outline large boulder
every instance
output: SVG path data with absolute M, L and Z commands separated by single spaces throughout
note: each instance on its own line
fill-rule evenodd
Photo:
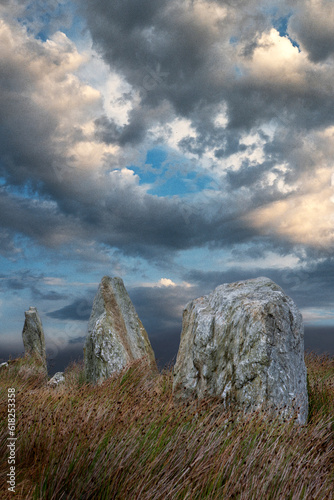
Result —
M 45 341 L 44 332 L 41 320 L 35 307 L 30 307 L 28 311 L 25 312 L 25 321 L 22 333 L 22 337 L 24 346 L 25 354 L 29 356 L 35 356 L 42 364 L 46 368 L 47 364 L 46 362 L 46 358 Z
M 190 302 L 184 310 L 183 323 L 180 346 L 174 370 L 174 391 L 176 398 L 215 396 L 221 398 L 225 405 L 230 402 L 247 410 L 254 410 L 260 408 L 274 408 L 288 417 L 297 412 L 299 423 L 306 423 L 308 412 L 308 400 L 306 376 L 306 369 L 304 361 L 304 335 L 302 317 L 295 304 L 276 283 L 267 278 L 261 278 L 221 285 L 210 294 Z
M 123 369 L 127 365 L 137 359 L 146 358 L 151 368 L 156 369 L 155 357 L 147 334 L 128 295 L 121 278 L 111 278 L 105 275 L 100 284 L 94 302 L 88 326 L 88 332 L 85 343 L 84 354 L 85 373 L 87 380 L 94 383 L 107 378 L 112 374 Z

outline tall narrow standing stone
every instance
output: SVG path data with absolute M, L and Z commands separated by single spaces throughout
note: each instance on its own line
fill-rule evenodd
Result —
M 41 320 L 35 307 L 30 307 L 28 311 L 25 312 L 25 321 L 22 333 L 23 342 L 26 355 L 37 355 L 42 361 L 44 366 L 46 367 L 46 358 L 45 341 L 43 328 Z
M 225 402 L 231 401 L 246 409 L 256 409 L 262 406 L 280 409 L 287 417 L 297 410 L 299 423 L 306 423 L 308 411 L 308 404 L 302 316 L 293 301 L 284 293 L 282 289 L 268 278 L 258 278 L 253 280 L 221 285 L 210 294 L 190 302 L 184 310 L 183 323 L 180 346 L 174 370 L 174 393 L 177 398 L 217 396 Z
M 88 326 L 88 331 L 84 351 L 85 372 L 87 380 L 94 383 L 107 378 L 113 373 L 121 370 L 129 363 L 135 360 L 146 357 L 152 368 L 156 369 L 155 357 L 147 334 L 128 295 L 121 278 L 111 278 L 105 275 L 100 284 L 94 302 Z

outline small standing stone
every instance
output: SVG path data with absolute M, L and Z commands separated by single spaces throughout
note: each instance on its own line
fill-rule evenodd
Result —
M 285 294 L 281 288 L 267 277 L 221 285 L 208 295 L 189 302 L 184 311 L 180 346 L 174 370 L 174 393 L 177 398 L 219 396 L 226 404 L 228 400 L 246 409 L 256 409 L 262 406 L 277 409 L 288 417 L 297 411 L 299 423 L 305 423 L 308 415 L 308 400 L 304 354 L 304 332 L 301 314 L 292 300 Z
M 107 378 L 112 374 L 123 369 L 128 363 L 141 358 L 146 358 L 151 368 L 156 369 L 155 357 L 147 333 L 140 320 L 125 288 L 121 278 L 111 278 L 105 275 L 101 282 L 94 300 L 92 311 L 89 322 L 84 351 L 84 358 L 86 379 L 94 383 Z
M 65 378 L 63 372 L 56 372 L 54 376 L 50 379 L 47 385 L 53 388 L 55 388 L 59 386 L 61 384 L 65 383 Z
M 43 328 L 41 320 L 35 307 L 30 307 L 28 311 L 25 312 L 25 321 L 22 333 L 23 342 L 26 355 L 35 355 L 39 357 L 46 369 L 46 358 L 45 341 Z

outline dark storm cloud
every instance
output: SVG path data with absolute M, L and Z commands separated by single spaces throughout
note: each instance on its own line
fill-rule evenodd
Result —
M 332 256 L 321 260 L 317 263 L 305 265 L 299 277 L 298 272 L 294 271 L 287 275 L 286 280 L 289 278 L 288 285 L 298 301 L 302 303 L 303 307 L 315 307 L 319 306 L 326 307 L 333 307 L 334 299 L 334 291 L 333 287 L 334 277 L 334 260 Z M 307 294 L 304 292 L 307 286 Z
M 161 336 L 161 333 L 168 331 L 174 331 L 180 329 L 180 321 L 183 309 L 187 302 L 196 297 L 197 288 L 181 286 L 169 287 L 155 287 L 143 287 L 133 288 L 129 290 L 129 295 L 135 306 L 137 312 L 146 329 L 152 337 L 157 336 Z
M 5 257 L 9 258 L 13 258 L 13 256 L 17 256 L 20 252 L 20 250 L 16 248 L 16 247 L 13 240 L 14 236 L 13 231 L 5 230 L 4 227 L 0 234 L 0 254 Z
M 89 319 L 91 312 L 93 300 L 93 296 L 91 299 L 85 298 L 81 298 L 77 299 L 69 305 L 57 310 L 47 313 L 47 317 L 48 316 L 54 319 L 80 321 L 86 321 Z
M 78 194 L 76 200 L 57 201 L 70 215 L 66 215 L 53 203 L 33 200 L 11 195 L 4 191 L 0 193 L 1 220 L 3 227 L 25 235 L 50 248 L 55 248 L 62 244 L 71 242 L 74 236 L 78 239 L 93 238 L 99 243 L 117 247 L 132 255 L 141 255 L 147 258 L 166 258 L 166 252 L 173 249 L 180 250 L 210 243 L 217 245 L 229 245 L 235 242 L 248 240 L 254 233 L 245 223 L 237 220 L 237 216 L 231 212 L 229 199 L 219 199 L 216 204 L 209 199 L 199 202 L 161 198 L 145 195 L 139 200 L 135 189 L 121 187 L 111 195 L 106 194 L 106 198 L 99 200 L 90 192 L 85 202 L 85 192 Z M 208 204 L 210 213 L 205 213 L 205 209 Z M 92 204 L 87 202 L 94 200 Z
M 144 326 L 149 336 L 158 364 L 159 368 L 163 368 L 165 365 L 175 361 L 178 349 L 182 327 L 182 315 L 185 305 L 191 300 L 200 295 L 200 289 L 197 287 L 189 287 L 180 285 L 173 287 L 141 287 L 129 289 L 129 295 Z
M 76 225 L 73 218 L 67 217 L 62 214 L 54 203 L 33 199 L 25 198 L 9 193 L 4 190 L 0 190 L 0 218 L 1 226 L 5 229 L 19 233 L 29 237 L 43 245 L 51 247 L 57 245 L 58 237 L 65 242 L 71 235 L 77 234 Z
M 233 243 L 251 241 L 258 233 L 241 220 L 241 216 L 264 203 L 269 203 L 285 196 L 274 183 L 269 189 L 263 177 L 269 171 L 275 172 L 275 163 L 288 163 L 284 180 L 289 184 L 295 181 L 301 171 L 316 164 L 315 152 L 304 145 L 303 132 L 332 123 L 333 96 L 331 90 L 331 69 L 310 69 L 307 80 L 296 87 L 280 79 L 265 81 L 262 74 L 239 73 L 238 61 L 249 62 L 261 43 L 261 34 L 269 32 L 272 20 L 266 9 L 272 2 L 209 2 L 202 7 L 203 2 L 150 1 L 140 2 L 129 0 L 118 2 L 98 0 L 81 2 L 93 40 L 112 69 L 121 72 L 142 98 L 129 113 L 129 123 L 121 126 L 96 110 L 95 135 L 101 142 L 120 145 L 123 149 L 147 147 L 147 131 L 157 124 L 164 126 L 175 117 L 187 117 L 197 132 L 196 138 L 186 137 L 180 142 L 181 149 L 195 153 L 200 161 L 208 150 L 218 160 L 239 153 L 253 153 L 253 147 L 242 144 L 242 134 L 258 129 L 264 122 L 276 119 L 281 125 L 272 138 L 262 136 L 267 161 L 244 161 L 238 172 L 233 164 L 219 183 L 200 198 L 159 197 L 146 194 L 139 185 L 139 179 L 125 180 L 122 174 L 101 173 L 73 167 L 67 149 L 87 139 L 79 127 L 64 137 L 60 133 L 63 115 L 37 103 L 32 97 L 38 94 L 38 83 L 42 74 L 62 66 L 76 51 L 67 40 L 63 53 L 49 53 L 50 47 L 30 38 L 22 42 L 22 51 L 27 54 L 27 61 L 18 59 L 11 51 L 2 58 L 0 85 L 0 143 L 1 155 L 0 172 L 7 182 L 19 188 L 30 189 L 28 198 L 6 189 L 2 191 L 0 200 L 1 222 L 7 236 L 0 240 L 3 254 L 15 246 L 12 238 L 16 233 L 23 234 L 42 245 L 53 248 L 75 241 L 77 245 L 86 240 L 121 249 L 124 253 L 152 259 L 170 260 L 172 252 L 199 246 L 229 246 Z M 225 104 L 228 122 L 225 128 L 213 122 L 220 104 Z M 30 63 L 34 56 L 42 62 L 39 74 Z M 117 157 L 109 168 L 119 167 Z M 67 82 L 66 75 L 60 75 L 61 83 Z M 222 15 L 218 7 L 227 8 Z M 77 90 L 71 90 L 74 99 Z
M 151 127 L 171 120 L 170 113 L 189 119 L 196 132 L 196 136 L 183 137 L 179 144 L 181 151 L 197 155 L 199 163 L 207 152 L 211 151 L 216 159 L 228 162 L 231 155 L 246 155 L 237 169 L 235 159 L 215 188 L 223 200 L 217 211 L 216 198 L 209 196 L 196 213 L 195 204 L 186 206 L 192 222 L 188 227 L 179 219 L 177 210 L 164 219 L 164 206 L 160 203 L 161 224 L 158 239 L 155 230 L 157 224 L 150 218 L 150 230 L 145 240 L 146 244 L 159 245 L 167 234 L 170 248 L 180 249 L 207 243 L 212 246 L 229 245 L 239 237 L 241 242 L 257 237 L 255 231 L 247 231 L 238 218 L 255 208 L 292 195 L 297 192 L 299 179 L 305 172 L 311 172 L 324 162 L 320 144 L 311 135 L 333 124 L 333 67 L 315 65 L 302 56 L 298 58 L 298 49 L 282 36 L 279 43 L 287 43 L 280 53 L 284 59 L 277 62 L 282 71 L 277 71 L 273 65 L 272 75 L 255 56 L 257 52 L 270 49 L 276 42 L 269 36 L 271 28 L 281 19 L 289 19 L 289 28 L 310 17 L 303 3 L 296 3 L 295 9 L 287 2 L 252 2 L 239 4 L 228 2 L 190 2 L 162 1 L 151 7 L 138 18 L 138 4 L 133 0 L 127 1 L 124 7 L 102 0 L 96 2 L 84 2 L 86 19 L 95 45 L 111 68 L 120 71 L 142 98 L 129 114 L 129 123 L 120 129 L 112 120 L 102 117 L 96 120 L 96 134 L 101 141 L 121 145 L 142 143 Z M 256 146 L 243 144 L 243 135 L 259 132 L 266 160 L 249 159 Z M 220 105 L 225 106 L 227 125 L 221 126 L 214 120 Z M 285 72 L 285 50 L 294 50 L 295 65 Z M 260 129 L 267 123 L 276 125 L 273 135 L 267 135 Z M 151 88 L 145 89 L 145 77 L 155 72 L 155 80 Z M 224 15 L 220 18 L 219 6 L 226 8 Z M 277 165 L 285 165 L 285 172 L 277 171 Z M 277 178 L 269 183 L 268 173 Z M 146 198 L 147 207 L 156 203 Z M 291 32 L 295 40 L 299 40 L 297 32 Z M 167 109 L 164 116 L 159 111 Z
M 211 41 L 206 32 L 188 22 L 186 9 L 177 9 L 175 3 L 164 0 L 153 2 L 149 0 L 140 3 L 130 0 L 121 3 L 102 1 L 85 4 L 88 23 L 95 39 L 100 45 L 106 58 L 110 63 L 115 64 L 138 84 L 142 86 L 146 66 L 156 62 L 161 62 L 175 73 L 179 74 L 183 73 L 185 77 L 190 76 L 203 61 L 206 54 L 206 48 Z
M 148 110 L 138 109 L 130 113 L 130 123 L 121 127 L 116 124 L 114 120 L 109 119 L 105 116 L 95 119 L 96 131 L 96 137 L 107 144 L 119 144 L 120 146 L 131 145 L 135 145 L 142 142 L 145 138 L 147 127 L 151 124 L 148 118 L 150 114 Z
M 14 290 L 32 289 L 43 280 L 43 275 L 39 274 L 40 275 L 35 275 L 29 271 L 19 271 L 12 275 L 6 275 L 4 274 L 0 276 L 0 280 L 1 288 L 8 290 L 16 291 Z
M 61 347 L 57 346 L 56 354 L 52 353 L 52 356 L 48 356 L 48 344 L 47 347 L 47 355 L 48 375 L 53 376 L 56 372 L 63 371 L 68 367 L 74 362 L 83 362 L 83 343 L 78 343 L 76 344 L 67 344 Z M 52 344 L 50 344 L 51 352 L 52 352 Z
M 334 327 L 305 327 L 305 333 L 304 338 L 306 351 L 311 351 L 315 352 L 319 354 L 329 354 L 330 356 L 334 356 Z
M 329 0 L 322 0 L 319 2 L 313 2 L 308 0 L 303 2 L 298 2 L 297 13 L 299 14 L 292 17 L 289 22 L 289 28 L 308 52 L 310 59 L 317 63 L 325 61 L 329 57 L 334 55 L 334 34 L 333 30 L 334 16 L 334 9 L 333 2 Z M 308 13 L 305 15 L 305 10 Z
M 234 267 L 222 272 L 216 271 L 205 272 L 196 269 L 189 271 L 184 274 L 184 279 L 197 284 L 197 286 L 204 294 L 208 293 L 221 284 L 226 283 L 255 278 L 261 276 L 265 276 L 271 279 L 284 289 L 287 294 L 291 296 L 299 308 L 313 307 L 332 307 L 334 300 L 334 292 L 332 284 L 334 279 L 334 259 L 330 258 L 313 264 L 310 263 L 299 268 L 283 268 L 279 269 L 271 268 L 258 268 L 254 265 L 240 269 Z
M 70 339 L 68 343 L 71 344 L 83 344 L 85 341 L 86 337 L 84 336 L 80 337 L 78 337 Z
M 141 108 L 155 107 L 165 99 L 171 103 L 177 114 L 188 116 L 199 102 L 215 102 L 222 97 L 219 83 L 213 84 L 214 77 L 218 75 L 213 75 L 214 61 L 210 49 L 219 39 L 202 25 L 191 13 L 191 9 L 186 9 L 185 4 L 163 1 L 157 2 L 145 2 L 150 6 L 146 13 L 143 5 L 132 0 L 127 1 L 125 5 L 101 1 L 94 3 L 86 2 L 86 11 L 87 21 L 94 40 L 101 51 L 105 59 L 112 67 L 116 67 L 125 75 L 129 82 L 142 92 Z M 153 80 L 156 71 L 156 84 L 146 92 L 145 87 L 146 78 L 151 72 Z M 150 124 L 138 122 L 137 126 L 142 129 Z M 138 18 L 138 8 L 142 14 Z M 164 76 L 159 79 L 160 71 Z M 227 40 L 220 40 L 224 45 Z
M 61 123 L 59 115 L 53 114 L 30 97 L 36 90 L 40 76 L 30 64 L 34 54 L 42 60 L 41 69 L 54 71 L 75 49 L 67 42 L 65 55 L 49 53 L 40 42 L 25 39 L 21 43 L 23 51 L 30 55 L 23 61 L 10 51 L 3 57 L 0 84 L 0 124 L 1 132 L 0 147 L 1 153 L 0 174 L 6 179 L 7 185 L 0 192 L 0 218 L 5 237 L 1 238 L 2 252 L 7 254 L 14 245 L 15 234 L 22 234 L 41 245 L 52 248 L 71 243 L 74 239 L 78 242 L 93 239 L 99 244 L 117 247 L 130 254 L 141 255 L 147 258 L 166 258 L 166 250 L 181 249 L 217 240 L 217 244 L 228 244 L 236 238 L 248 238 L 251 232 L 241 222 L 230 225 L 229 200 L 225 198 L 218 211 L 213 207 L 214 214 L 199 210 L 197 202 L 150 196 L 139 190 L 138 181 L 125 183 L 121 174 L 110 176 L 102 174 L 99 181 L 92 172 L 81 170 L 79 179 L 77 170 L 70 167 L 65 148 L 74 142 L 73 134 L 68 136 L 66 140 L 58 135 Z M 110 121 L 100 118 L 97 122 L 97 131 L 110 129 L 113 135 L 101 137 L 107 142 L 134 143 L 142 140 L 144 129 L 157 119 L 161 111 L 145 107 L 132 110 L 130 124 L 120 130 Z M 117 13 L 130 19 L 129 24 L 133 25 L 135 17 L 130 17 L 131 2 Z M 208 145 L 210 136 L 202 129 L 203 143 Z M 152 7 L 148 20 L 155 16 L 156 7 Z M 143 18 L 139 26 L 144 26 L 146 22 Z M 166 119 L 171 115 L 166 109 Z M 211 200 L 207 199 L 204 204 L 210 204 Z M 16 186 L 17 191 L 13 190 L 11 186 Z
M 241 8 L 229 2 L 220 2 L 226 9 L 224 19 L 212 20 L 211 26 L 202 21 L 200 15 L 205 16 L 204 10 L 199 13 L 196 9 L 201 3 L 182 3 L 174 1 L 146 2 L 144 6 L 133 0 L 121 4 L 102 0 L 93 2 L 85 2 L 87 22 L 94 41 L 106 60 L 112 68 L 117 67 L 135 88 L 142 89 L 147 66 L 154 69 L 157 63 L 166 76 L 144 95 L 141 104 L 144 109 L 157 106 L 163 100 L 170 102 L 177 115 L 190 117 L 200 133 L 200 122 L 212 138 L 210 113 L 202 120 L 206 109 L 225 101 L 228 108 L 229 121 L 228 128 L 234 130 L 248 130 L 266 120 L 283 116 L 285 111 L 289 110 L 289 122 L 292 127 L 316 127 L 332 120 L 328 105 L 329 100 L 333 102 L 333 96 L 325 81 L 321 82 L 316 71 L 309 72 L 307 85 L 301 84 L 297 89 L 281 80 L 263 82 L 261 73 L 255 76 L 245 75 L 238 78 L 236 71 L 237 58 L 242 54 L 245 60 L 250 59 L 258 46 L 261 33 L 268 32 L 274 20 L 270 15 L 270 7 L 280 7 L 278 2 L 250 2 Z M 314 22 L 301 7 L 290 18 L 291 23 L 306 19 L 310 22 Z M 134 137 L 150 124 L 130 121 L 129 127 Z M 212 17 L 217 16 L 218 3 L 208 1 L 203 8 L 212 7 Z M 197 148 L 205 147 L 203 136 L 199 133 Z M 230 41 L 235 34 L 237 43 L 235 48 Z M 111 122 L 109 126 L 111 136 L 115 125 Z M 288 11 L 283 1 L 282 12 Z M 197 151 L 192 145 L 192 150 Z
M 241 167 L 236 171 L 231 170 L 233 169 L 228 169 L 226 173 L 227 175 L 227 180 L 232 189 L 237 189 L 243 186 L 247 185 L 248 187 L 253 186 L 260 182 L 264 173 L 272 169 L 273 168 L 273 164 L 269 162 L 264 162 L 261 164 L 251 165 L 249 160 L 243 160 Z
M 53 290 L 49 292 L 44 292 L 34 287 L 33 286 L 32 291 L 33 297 L 37 300 L 57 301 L 67 299 L 68 295 L 66 294 L 60 293 Z
M 0 80 L 0 149 L 1 153 L 0 174 L 8 180 L 12 185 L 21 185 L 29 182 L 33 188 L 41 188 L 45 182 L 54 178 L 54 172 L 52 168 L 57 160 L 64 161 L 60 156 L 52 140 L 57 126 L 55 118 L 22 94 L 26 93 L 32 83 L 24 71 L 24 67 L 20 68 L 17 64 L 10 68 L 11 62 L 5 60 L 1 63 Z
M 144 252 L 145 247 L 153 247 L 154 251 L 166 249 L 183 249 L 202 245 L 213 240 L 221 244 L 228 244 L 237 240 L 247 239 L 251 232 L 246 226 L 235 220 L 231 221 L 227 200 L 220 202 L 217 207 L 212 207 L 213 211 L 212 215 L 200 212 L 201 207 L 192 202 L 186 205 L 182 200 L 159 199 L 155 197 L 145 196 L 140 206 L 124 198 L 119 200 L 118 208 L 114 199 L 112 203 L 112 215 L 108 221 L 111 230 L 110 234 L 104 236 L 104 241 L 132 252 L 137 248 L 139 252 Z M 190 208 L 187 214 L 184 208 Z M 211 204 L 204 200 L 204 204 Z
M 25 290 L 28 290 L 31 294 L 32 299 L 40 301 L 44 300 L 49 301 L 59 301 L 68 299 L 68 294 L 63 292 L 59 292 L 55 290 L 50 290 L 50 285 L 48 285 L 44 273 L 35 274 L 30 271 L 17 271 L 12 275 L 0 275 L 0 290 L 5 291 L 17 292 Z M 46 284 L 48 288 L 46 291 Z

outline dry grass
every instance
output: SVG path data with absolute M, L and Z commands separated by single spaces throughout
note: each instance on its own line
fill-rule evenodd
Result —
M 334 359 L 310 354 L 306 356 L 309 377 L 310 419 L 306 426 L 298 426 L 291 421 L 283 422 L 260 413 L 245 415 L 231 411 L 222 411 L 214 400 L 175 405 L 172 396 L 172 371 L 151 375 L 142 363 L 137 363 L 117 376 L 96 387 L 84 384 L 82 364 L 73 364 L 67 369 L 65 386 L 57 389 L 48 388 L 41 374 L 34 375 L 26 366 L 27 360 L 18 360 L 0 372 L 1 403 L 0 412 L 0 448 L 3 459 L 0 470 L 0 489 L 3 499 L 12 498 L 12 494 L 6 491 L 7 457 L 7 387 L 16 387 L 17 434 L 16 499 L 70 500 L 129 499 L 152 500 L 165 499 L 334 499 Z

